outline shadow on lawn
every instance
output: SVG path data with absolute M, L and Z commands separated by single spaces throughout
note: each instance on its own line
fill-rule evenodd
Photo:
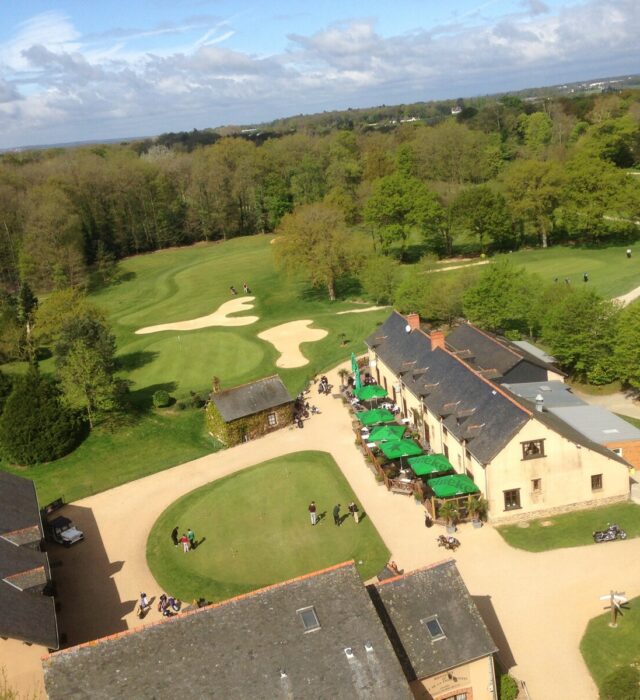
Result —
M 117 371 L 129 372 L 140 368 L 154 361 L 159 356 L 159 352 L 153 351 L 137 351 L 121 355 L 116 358 L 116 367 Z
M 169 393 L 175 392 L 178 387 L 178 383 L 174 381 L 150 385 L 129 393 L 128 397 L 131 407 L 138 412 L 149 412 L 153 407 L 153 396 L 156 391 L 163 390 Z

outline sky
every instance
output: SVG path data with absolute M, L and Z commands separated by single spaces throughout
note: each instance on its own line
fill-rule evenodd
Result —
M 302 113 L 478 95 L 600 77 L 640 73 L 640 0 L 369 0 L 365 3 L 351 0 L 245 0 L 59 0 L 5 0 L 0 3 L 0 148 L 148 135 L 231 124 L 249 124 Z

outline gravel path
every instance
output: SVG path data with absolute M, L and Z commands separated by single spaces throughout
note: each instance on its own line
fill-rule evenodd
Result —
M 73 644 L 141 625 L 133 612 L 141 590 L 156 598 L 161 593 L 148 568 L 145 555 L 147 537 L 157 517 L 176 498 L 204 484 L 270 458 L 300 450 L 324 450 L 333 455 L 400 567 L 409 570 L 447 558 L 435 541 L 441 528 L 424 528 L 423 509 L 406 496 L 392 494 L 376 482 L 354 443 L 349 417 L 341 401 L 313 393 L 311 399 L 323 412 L 307 421 L 305 429 L 284 429 L 263 438 L 195 460 L 72 504 L 63 510 L 86 532 L 86 541 L 68 550 L 57 548 L 50 555 L 64 564 L 58 570 L 62 626 Z M 525 681 L 534 700 L 597 699 L 596 688 L 582 660 L 578 645 L 588 620 L 603 611 L 599 597 L 613 588 L 626 591 L 628 597 L 640 595 L 640 539 L 534 554 L 510 548 L 491 526 L 477 530 L 463 525 L 458 535 L 462 545 L 455 555 L 458 566 L 497 643 L 503 661 L 517 677 Z M 160 619 L 154 605 L 146 621 Z M 335 370 L 329 376 L 335 387 L 339 385 Z M 307 513 L 300 513 L 301 523 L 306 522 Z M 172 546 L 167 531 L 167 547 Z

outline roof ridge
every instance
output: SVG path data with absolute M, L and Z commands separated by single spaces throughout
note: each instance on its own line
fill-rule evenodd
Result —
M 484 377 L 476 370 L 474 369 L 460 358 L 452 351 L 446 348 L 440 348 L 436 348 L 446 353 L 462 364 L 472 373 L 491 388 L 495 392 L 499 393 L 504 397 L 531 417 L 533 416 L 533 412 L 521 404 L 503 390 L 499 385 L 495 384 Z
M 398 580 L 407 578 L 421 572 L 435 568 L 444 564 L 450 563 L 455 564 L 455 560 L 452 557 L 431 563 L 405 573 L 399 574 L 395 576 L 376 583 L 376 587 L 380 587 Z
M 277 378 L 283 381 L 278 373 L 274 373 L 274 374 L 254 380 L 243 383 L 220 391 L 214 395 L 218 396 L 221 394 L 239 389 L 253 384 L 257 384 L 271 379 Z
M 213 604 L 183 612 L 177 615 L 161 619 L 139 627 L 132 628 L 73 646 L 41 657 L 42 661 L 46 661 L 53 656 L 70 652 L 83 648 L 95 646 L 108 641 L 125 637 L 162 624 L 170 623 L 188 616 L 221 607 L 234 602 L 252 597 L 270 590 L 280 588 L 293 583 L 301 581 L 355 564 L 353 559 L 318 570 L 290 579 L 272 584 L 256 590 L 247 592 Z

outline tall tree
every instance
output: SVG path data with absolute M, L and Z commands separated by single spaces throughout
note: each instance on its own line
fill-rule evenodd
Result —
M 276 259 L 281 266 L 294 272 L 302 272 L 314 286 L 325 286 L 331 301 L 336 299 L 336 283 L 338 279 L 358 269 L 360 254 L 348 231 L 341 212 L 322 203 L 299 206 L 293 213 L 285 215 L 278 230 L 281 235 L 274 246 Z
M 640 303 L 636 302 L 621 311 L 618 318 L 614 354 L 614 363 L 617 375 L 624 383 L 636 389 L 640 389 Z
M 462 190 L 452 204 L 452 213 L 455 225 L 469 231 L 477 238 L 482 252 L 484 252 L 490 243 L 495 242 L 500 249 L 504 249 L 513 242 L 512 225 L 506 203 L 502 195 L 495 193 L 486 185 L 481 185 Z

